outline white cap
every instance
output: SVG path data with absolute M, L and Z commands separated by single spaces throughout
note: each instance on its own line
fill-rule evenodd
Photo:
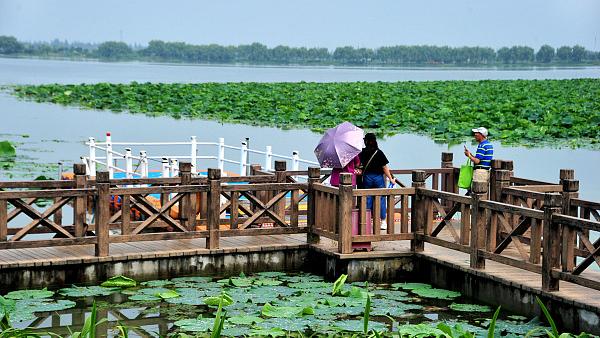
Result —
M 479 133 L 483 135 L 484 137 L 488 137 L 488 130 L 484 127 L 480 127 L 478 128 L 472 129 L 472 132 L 475 133 Z

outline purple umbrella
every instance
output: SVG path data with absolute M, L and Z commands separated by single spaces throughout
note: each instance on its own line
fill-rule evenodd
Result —
M 344 122 L 341 124 L 328 130 L 319 142 L 314 152 L 322 168 L 343 168 L 356 156 L 360 153 L 363 146 L 363 140 L 364 134 L 363 130 L 348 122 Z

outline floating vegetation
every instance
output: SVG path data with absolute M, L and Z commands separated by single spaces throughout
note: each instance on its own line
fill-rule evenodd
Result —
M 454 303 L 450 304 L 449 308 L 455 311 L 468 312 L 490 312 L 494 310 L 490 307 L 485 305 L 471 304 L 467 304 Z
M 322 277 L 309 274 L 262 273 L 250 276 L 241 275 L 216 281 L 209 277 L 185 277 L 139 283 L 125 276 L 112 277 L 102 284 L 111 286 L 92 286 L 63 288 L 56 293 L 45 289 L 12 291 L 0 299 L 0 319 L 9 318 L 11 324 L 23 328 L 58 312 L 70 318 L 69 311 L 61 311 L 77 306 L 75 302 L 68 298 L 90 298 L 76 300 L 87 310 L 93 296 L 93 315 L 87 316 L 85 327 L 94 327 L 101 322 L 103 327 L 116 328 L 122 332 L 128 327 L 139 335 L 156 337 L 158 333 L 152 333 L 154 322 L 148 321 L 153 318 L 166 329 L 159 335 L 163 337 L 221 336 L 226 337 L 297 337 L 352 336 L 358 333 L 367 337 L 464 337 L 485 336 L 489 326 L 498 336 L 525 335 L 543 335 L 545 328 L 538 319 L 527 321 L 508 315 L 497 320 L 482 319 L 477 311 L 490 311 L 488 306 L 471 303 L 453 291 L 435 288 L 428 284 L 400 283 L 389 285 L 366 285 L 362 283 L 346 284 L 346 277 L 342 277 L 334 283 L 325 281 Z M 138 327 L 128 326 L 129 317 L 133 321 L 142 317 L 149 323 Z M 428 319 L 435 313 L 441 317 L 433 322 Z M 82 309 L 75 309 L 72 314 L 83 314 Z M 103 314 L 96 313 L 96 304 Z M 128 316 L 119 318 L 120 311 Z M 270 281 L 277 281 L 279 285 L 271 285 Z M 398 291 L 400 287 L 409 291 Z M 231 283 L 232 279 L 241 283 Z
M 502 80 L 413 82 L 275 83 L 235 83 L 157 84 L 153 83 L 60 85 L 14 86 L 13 93 L 19 97 L 38 101 L 120 112 L 125 111 L 153 116 L 167 115 L 176 118 L 205 119 L 231 123 L 312 129 L 319 132 L 348 120 L 358 126 L 386 135 L 409 132 L 428 135 L 436 141 L 449 143 L 469 140 L 472 126 L 488 126 L 492 139 L 509 145 L 583 147 L 596 149 L 600 147 L 600 79 L 573 79 L 568 80 Z
M 123 276 L 118 275 L 120 276 L 115 276 L 110 278 L 106 281 L 101 284 L 101 286 L 108 287 L 121 287 L 125 288 L 130 287 L 135 287 L 137 283 L 136 281 L 130 278 Z
M 16 150 L 12 143 L 8 141 L 4 140 L 5 141 L 0 141 L 0 157 L 15 157 L 16 155 Z

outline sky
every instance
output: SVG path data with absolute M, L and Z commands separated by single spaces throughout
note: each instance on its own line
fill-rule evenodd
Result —
M 525 45 L 538 49 L 544 43 L 555 47 L 579 44 L 591 50 L 600 50 L 600 0 L 415 0 L 411 1 L 391 0 L 313 0 L 301 1 L 279 0 L 172 0 L 166 1 L 144 0 L 0 0 L 0 35 L 9 35 L 23 41 L 50 41 L 54 39 L 85 42 L 122 41 L 132 44 L 146 45 L 150 40 L 179 41 L 194 44 L 208 44 L 235 45 L 259 42 L 271 47 L 278 45 L 334 48 L 340 46 L 373 47 L 396 45 L 485 46 L 497 49 L 504 46 Z

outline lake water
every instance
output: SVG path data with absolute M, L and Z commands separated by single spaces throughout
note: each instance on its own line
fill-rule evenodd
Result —
M 177 120 L 167 117 L 154 118 L 141 115 L 88 110 L 43 103 L 20 101 L 4 92 L 0 96 L 0 138 L 18 142 L 18 153 L 23 162 L 32 164 L 16 170 L 21 170 L 20 176 L 31 176 L 43 170 L 34 167 L 35 164 L 65 162 L 67 168 L 88 152 L 83 143 L 90 135 L 101 141 L 108 130 L 113 134 L 113 141 L 187 141 L 193 134 L 201 141 L 216 142 L 219 137 L 224 137 L 227 144 L 238 145 L 248 136 L 252 148 L 263 150 L 271 144 L 275 153 L 289 155 L 296 149 L 302 158 L 313 159 L 312 151 L 321 136 L 308 130 L 284 130 L 273 128 L 227 124 L 198 120 Z M 17 84 L 123 82 L 203 82 L 252 81 L 256 82 L 307 81 L 333 82 L 340 81 L 400 81 L 506 79 L 582 78 L 587 77 L 600 78 L 600 67 L 571 68 L 492 69 L 484 68 L 471 69 L 461 68 L 373 68 L 291 67 L 242 67 L 131 63 L 110 63 L 0 58 L 0 85 Z M 596 175 L 596 168 L 600 167 L 600 152 L 579 149 L 528 148 L 503 146 L 493 141 L 497 158 L 514 160 L 516 176 L 554 182 L 558 182 L 560 168 L 573 168 L 580 183 L 581 197 L 600 201 L 600 182 Z M 463 163 L 462 145 L 451 146 L 435 143 L 425 136 L 400 134 L 379 142 L 394 168 L 439 168 L 441 151 L 449 151 L 455 154 L 455 166 Z M 163 149 L 150 150 L 149 155 L 162 155 L 176 151 L 187 156 L 189 149 Z M 199 148 L 200 155 L 216 155 L 215 149 Z M 250 163 L 263 163 L 263 158 L 251 154 Z M 216 166 L 214 162 L 200 162 L 201 167 Z M 53 168 L 45 167 L 46 172 L 52 175 Z M 225 169 L 237 171 L 237 167 L 231 166 Z M 228 156 L 238 160 L 237 153 Z M 6 169 L 0 176 L 7 177 Z M 473 151 L 476 145 L 469 145 Z

